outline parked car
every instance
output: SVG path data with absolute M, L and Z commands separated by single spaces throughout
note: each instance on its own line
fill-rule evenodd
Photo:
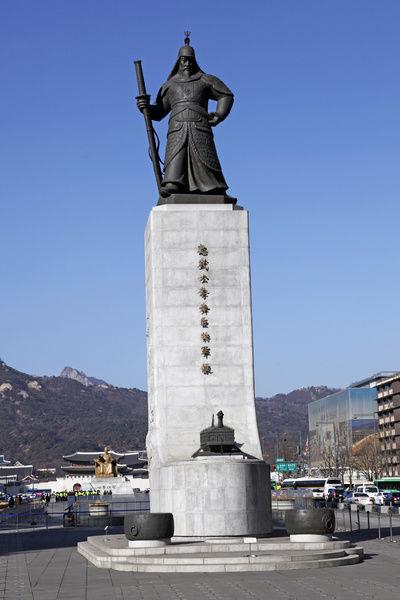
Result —
M 354 492 L 352 491 L 347 491 L 349 492 L 345 492 L 345 494 L 343 498 L 343 503 L 345 504 L 349 504 L 353 503 L 354 498 Z
M 390 504 L 392 506 L 400 506 L 400 492 L 391 492 L 389 497 L 389 494 L 388 497 L 388 504 Z
M 327 503 L 332 503 L 336 504 L 343 501 L 344 488 L 334 487 L 336 488 L 331 488 L 327 490 L 327 493 L 325 493 L 325 499 Z
M 380 505 L 381 506 L 390 504 L 390 500 L 391 494 L 390 492 L 384 492 L 380 491 L 380 492 L 374 496 L 374 501 L 376 505 Z
M 323 489 L 316 488 L 312 490 L 312 495 L 314 499 L 323 499 L 324 495 L 323 494 Z
M 342 489 L 343 489 L 343 484 L 341 480 L 337 478 L 327 478 L 325 481 L 324 488 L 323 493 L 324 491 L 324 498 L 326 499 L 328 494 L 330 489 L 331 490 L 335 488 Z
M 349 504 L 370 505 L 374 504 L 373 498 L 369 497 L 367 493 L 361 492 L 356 492 L 350 491 L 346 493 L 346 494 L 343 500 L 344 504 L 349 505 Z
M 332 487 L 331 489 L 324 490 L 324 499 L 328 506 L 329 505 L 335 504 L 337 503 L 337 499 L 335 496 L 335 491 Z
M 338 499 L 342 495 L 344 488 L 339 486 L 336 486 L 332 487 L 324 488 L 323 496 L 325 500 L 328 500 L 333 498 Z
M 355 491 L 358 492 L 367 493 L 369 496 L 374 498 L 379 492 L 379 490 L 377 486 L 370 484 L 364 484 L 360 486 L 357 486 Z
M 336 494 L 338 498 L 339 502 L 343 502 L 343 499 L 345 495 L 345 490 L 344 486 L 339 486 L 341 487 L 336 487 Z
M 365 492 L 354 492 L 353 496 L 353 500 L 352 502 L 358 505 L 367 506 L 365 505 L 370 505 L 374 504 L 374 499 Z

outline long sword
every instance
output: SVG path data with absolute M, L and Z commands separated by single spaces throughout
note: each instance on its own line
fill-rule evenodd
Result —
M 158 190 L 161 193 L 162 174 L 158 155 L 158 151 L 154 131 L 150 114 L 150 108 L 146 107 L 143 111 L 148 140 L 149 141 L 150 155 L 152 162 Z M 139 94 L 138 94 L 137 98 L 150 98 L 146 91 L 146 88 L 142 69 L 141 60 L 134 61 Z

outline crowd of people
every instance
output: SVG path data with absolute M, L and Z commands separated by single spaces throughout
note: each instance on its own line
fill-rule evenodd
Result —
M 92 490 L 88 491 L 84 490 L 79 491 L 67 492 L 68 491 L 56 492 L 51 495 L 55 498 L 55 502 L 63 501 L 67 501 L 69 497 L 74 496 L 76 500 L 83 497 L 88 497 L 104 495 L 112 495 L 112 490 L 106 491 L 101 492 L 100 490 Z
M 25 498 L 22 494 L 18 494 L 14 496 L 9 496 L 8 500 L 8 504 L 9 508 L 13 508 L 22 504 L 26 501 L 26 496 Z M 47 494 L 43 494 L 40 499 L 47 505 L 50 503 L 51 496 L 48 492 Z M 29 499 L 32 500 L 32 498 Z
M 42 502 L 47 506 L 51 501 L 56 502 L 66 502 L 69 498 L 73 497 L 74 500 L 78 500 L 85 497 L 95 497 L 107 495 L 111 495 L 113 491 L 109 490 L 102 491 L 98 490 L 91 490 L 89 491 L 85 490 L 69 491 L 71 492 L 65 491 L 49 493 L 49 492 L 21 493 L 13 495 L 3 494 L 2 501 L 3 499 L 3 504 L 2 508 L 6 508 L 8 503 L 8 508 L 13 508 L 20 505 L 33 502 Z

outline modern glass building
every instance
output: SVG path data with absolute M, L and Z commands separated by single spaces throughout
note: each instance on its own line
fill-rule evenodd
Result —
M 350 387 L 308 404 L 310 467 L 321 467 L 329 458 L 328 454 L 334 447 L 338 451 L 343 450 L 343 454 L 351 452 L 356 444 L 365 437 L 375 432 L 376 426 L 376 406 L 377 393 L 375 387 Z

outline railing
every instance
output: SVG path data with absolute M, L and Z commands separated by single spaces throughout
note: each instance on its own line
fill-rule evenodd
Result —
M 36 507 L 27 505 L 23 508 L 21 507 L 15 508 L 3 509 L 0 513 L 0 529 L 5 528 L 19 528 L 22 521 L 26 522 L 31 527 L 36 526 L 37 522 L 43 518 L 45 514 L 43 507 Z
M 94 516 L 91 510 L 87 508 L 87 502 L 80 503 L 76 502 L 63 510 L 60 510 L 59 503 L 53 504 L 49 507 L 44 506 L 38 507 L 27 505 L 5 509 L 0 512 L 0 529 L 30 529 L 56 527 L 64 526 L 65 527 L 102 527 L 114 525 L 122 525 L 124 515 L 128 513 L 137 512 L 146 512 L 150 510 L 150 505 L 149 500 L 142 500 L 140 501 L 122 502 L 114 501 L 105 503 L 109 505 L 104 515 Z M 105 498 L 110 498 L 110 496 L 105 496 Z
M 377 539 L 381 541 L 386 535 L 389 542 L 396 542 L 393 538 L 393 526 L 400 528 L 400 515 L 397 507 L 385 506 L 372 506 L 367 509 L 363 506 L 353 504 L 349 505 L 340 505 L 335 509 L 336 523 L 336 532 L 342 531 L 359 532 L 364 530 L 377 529 Z

